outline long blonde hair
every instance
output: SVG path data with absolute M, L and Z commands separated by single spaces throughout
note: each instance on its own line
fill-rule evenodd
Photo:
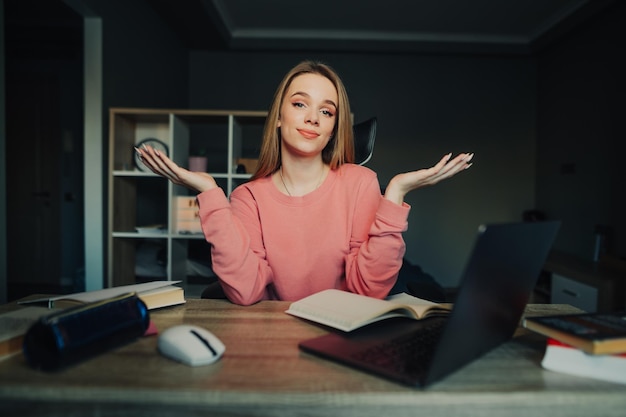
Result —
M 251 179 L 253 180 L 271 175 L 281 167 L 281 140 L 278 125 L 282 103 L 290 85 L 297 76 L 308 73 L 319 74 L 332 82 L 338 92 L 338 102 L 337 115 L 334 134 L 322 152 L 322 160 L 334 170 L 345 163 L 354 163 L 354 141 L 350 107 L 346 90 L 338 74 L 329 66 L 319 62 L 307 60 L 300 63 L 291 69 L 285 76 L 277 88 L 265 123 L 257 170 Z

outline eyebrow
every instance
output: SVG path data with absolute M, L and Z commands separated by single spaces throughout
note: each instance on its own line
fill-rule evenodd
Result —
M 289 97 L 293 97 L 297 95 L 301 95 L 310 98 L 310 96 L 308 93 L 300 91 L 296 91 Z M 328 100 L 324 100 L 324 102 L 333 106 L 336 108 L 338 107 L 336 103 L 335 104 L 332 100 L 326 99 Z

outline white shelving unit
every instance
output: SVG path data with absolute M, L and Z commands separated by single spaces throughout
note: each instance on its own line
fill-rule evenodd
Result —
M 135 164 L 135 154 L 134 147 L 144 139 L 155 138 L 166 144 L 171 159 L 181 166 L 188 167 L 188 156 L 202 152 L 208 159 L 207 170 L 228 194 L 237 186 L 247 181 L 251 173 L 237 173 L 237 159 L 242 158 L 257 158 L 267 111 L 188 110 L 167 110 L 124 108 L 111 108 L 109 136 L 108 235 L 107 283 L 109 287 L 130 284 L 148 280 L 181 280 L 185 282 L 192 276 L 211 278 L 209 247 L 201 234 L 176 233 L 175 228 L 175 196 L 195 196 L 193 192 L 170 182 L 152 173 L 139 170 Z M 194 264 L 192 252 L 201 254 L 202 259 Z

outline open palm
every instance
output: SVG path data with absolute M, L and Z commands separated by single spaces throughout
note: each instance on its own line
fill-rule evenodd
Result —
M 141 156 L 142 162 L 151 170 L 156 174 L 165 177 L 175 184 L 187 187 L 198 192 L 202 192 L 218 186 L 212 176 L 207 173 L 201 172 L 193 172 L 179 166 L 165 155 L 150 147 L 144 147 L 141 149 L 136 148 L 137 153 Z
M 474 154 L 462 153 L 451 159 L 452 154 L 445 155 L 437 164 L 430 168 L 424 169 L 398 174 L 392 178 L 385 192 L 385 197 L 399 204 L 401 204 L 406 194 L 411 191 L 420 188 L 436 184 L 445 179 L 449 178 L 466 169 L 472 165 L 470 162 Z

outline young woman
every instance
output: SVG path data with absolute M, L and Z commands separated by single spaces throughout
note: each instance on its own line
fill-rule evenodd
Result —
M 344 85 L 334 70 L 323 63 L 304 61 L 288 72 L 278 87 L 266 121 L 257 170 L 250 181 L 236 188 L 228 199 L 209 174 L 189 171 L 177 165 L 164 155 L 149 147 L 137 150 L 143 161 L 153 172 L 198 192 L 201 222 L 205 238 L 211 245 L 212 266 L 227 297 L 234 303 L 248 305 L 265 299 L 296 300 L 325 289 L 336 288 L 380 298 L 385 297 L 395 283 L 405 250 L 402 232 L 406 230 L 409 207 L 403 200 L 409 191 L 438 182 L 468 168 L 473 154 L 446 155 L 432 168 L 395 175 L 382 197 L 376 174 L 367 168 L 353 164 L 354 148 L 349 102 Z

